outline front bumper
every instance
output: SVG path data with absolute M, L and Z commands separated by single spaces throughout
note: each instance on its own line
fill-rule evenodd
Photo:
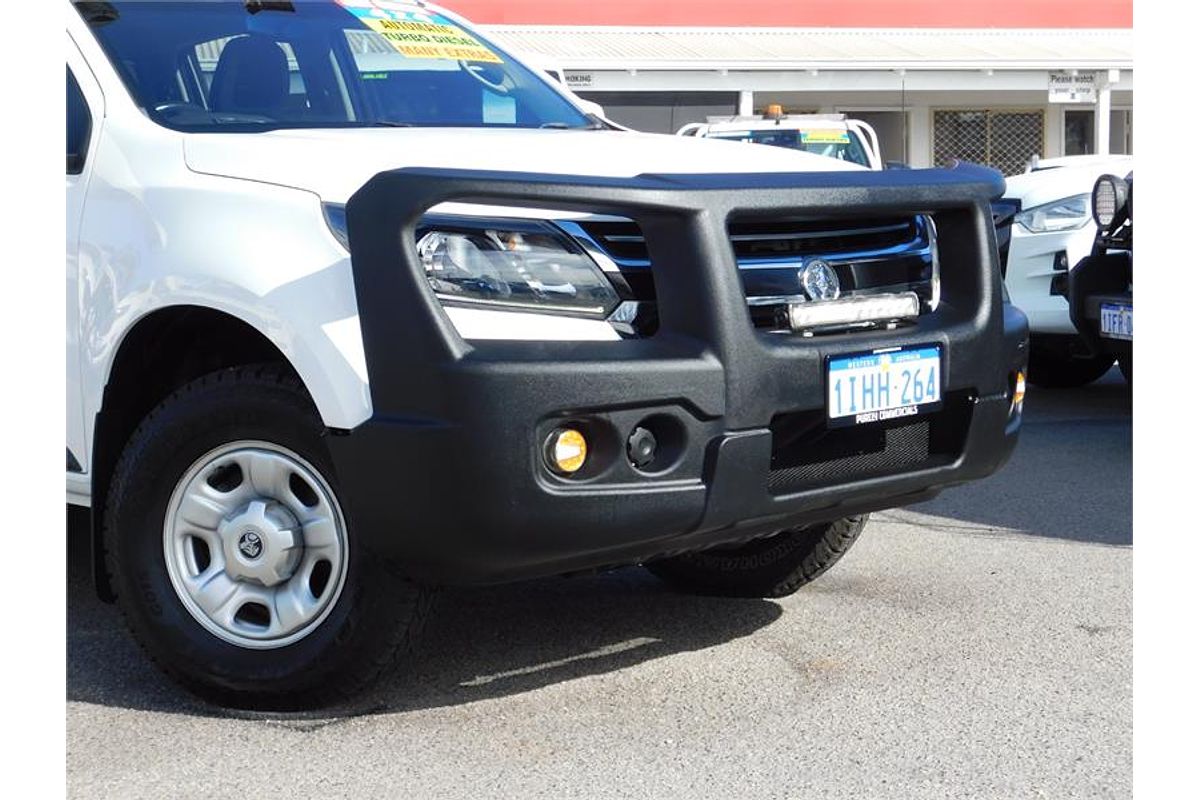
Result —
M 1006 281 L 1012 301 L 1026 314 L 1032 334 L 1064 334 L 1071 335 L 1075 333 L 1066 299 L 1060 294 L 1055 294 L 1056 278 L 1065 286 L 1068 273 L 1055 268 L 1065 252 L 1065 265 L 1075 265 L 1090 252 L 1095 232 L 1094 224 L 1080 230 L 1039 233 L 1030 233 L 1014 224 L 1007 264 Z
M 1022 313 L 1002 301 L 988 200 L 1002 191 L 1003 181 L 991 170 L 964 166 L 951 170 L 752 176 L 646 176 L 625 180 L 405 169 L 377 176 L 349 201 L 348 213 L 355 279 L 374 410 L 368 423 L 328 439 L 348 515 L 367 549 L 395 560 L 412 578 L 441 583 L 488 582 L 598 568 L 753 538 L 784 528 L 920 501 L 949 486 L 988 475 L 1008 459 L 1021 422 L 1010 414 L 1012 376 L 1027 360 L 1027 326 Z M 660 328 L 653 337 L 615 342 L 464 342 L 429 289 L 410 241 L 422 211 L 450 199 L 618 214 L 636 220 L 647 235 L 659 297 Z M 800 214 L 933 212 L 939 228 L 943 276 L 942 305 L 912 326 L 891 332 L 806 338 L 763 333 L 753 329 L 724 226 L 732 214 Z M 935 414 L 889 427 L 838 433 L 823 427 L 825 359 L 837 354 L 932 342 L 943 347 L 945 408 Z M 586 432 L 595 454 L 578 477 L 560 478 L 544 467 L 541 448 L 549 432 L 568 421 Z M 636 425 L 656 426 L 667 457 L 648 472 L 638 471 L 624 456 L 624 441 Z
M 1071 272 L 1069 280 L 1068 299 L 1072 321 L 1081 338 L 1092 353 L 1098 355 L 1123 356 L 1132 354 L 1133 341 L 1103 337 L 1100 333 L 1100 307 L 1106 303 L 1133 306 L 1133 295 L 1130 289 L 1132 278 L 1132 253 L 1125 251 L 1114 251 L 1103 254 L 1094 254 L 1082 260 Z

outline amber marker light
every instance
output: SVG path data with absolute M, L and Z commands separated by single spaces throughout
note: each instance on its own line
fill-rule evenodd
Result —
M 1026 377 L 1024 371 L 1018 371 L 1015 378 L 1010 415 L 1021 412 L 1026 392 Z
M 570 475 L 579 471 L 583 466 L 586 460 L 588 451 L 587 441 L 580 431 L 564 427 L 553 432 L 547 441 L 546 458 L 551 469 L 555 472 L 562 475 Z

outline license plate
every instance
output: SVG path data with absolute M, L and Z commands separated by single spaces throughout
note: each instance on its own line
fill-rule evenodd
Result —
M 1104 337 L 1131 341 L 1133 339 L 1132 326 L 1133 309 L 1131 305 L 1103 303 L 1100 310 L 1100 333 Z
M 830 358 L 827 363 L 827 411 L 829 425 L 835 426 L 873 423 L 933 411 L 940 407 L 942 398 L 941 349 L 939 345 L 926 345 Z

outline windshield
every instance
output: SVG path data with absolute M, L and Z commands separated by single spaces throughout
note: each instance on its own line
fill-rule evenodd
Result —
M 377 0 L 194 0 L 190 2 L 80 2 L 76 4 L 137 102 L 155 122 L 186 131 L 251 131 L 284 128 L 388 125 L 468 127 L 595 127 L 597 123 L 575 107 L 534 72 L 522 66 L 477 33 L 415 4 Z
M 790 148 L 854 163 L 867 167 L 871 166 L 867 153 L 858 137 L 845 130 L 827 129 L 803 130 L 773 128 L 769 129 L 734 131 L 715 131 L 709 133 L 709 138 L 742 141 Z

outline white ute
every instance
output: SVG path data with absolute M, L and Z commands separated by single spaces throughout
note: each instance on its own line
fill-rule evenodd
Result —
M 814 114 L 786 115 L 779 105 L 771 105 L 763 116 L 710 117 L 706 123 L 690 123 L 680 128 L 676 135 L 770 145 L 811 153 L 876 170 L 885 169 L 876 132 L 868 123 L 848 117 L 844 114 Z
M 998 205 L 1016 212 L 1011 224 L 1011 236 L 1005 265 L 1005 283 L 1013 303 L 1028 316 L 1031 334 L 1030 382 L 1049 387 L 1068 387 L 1084 385 L 1104 375 L 1112 366 L 1113 358 L 1091 355 L 1079 338 L 1071 320 L 1066 296 L 1068 271 L 1091 252 L 1097 230 L 1091 211 L 1091 192 L 1097 178 L 1107 173 L 1123 177 L 1133 170 L 1133 156 L 1123 155 L 1099 156 L 1089 155 L 1035 160 L 1024 174 L 1007 178 L 1005 195 Z
M 541 71 L 522 64 L 452 13 L 421 2 L 377 0 L 74 1 L 67 10 L 66 501 L 91 509 L 93 564 L 100 593 L 119 602 L 134 636 L 173 679 L 220 703 L 266 707 L 318 706 L 356 695 L 417 637 L 435 586 L 506 581 L 639 564 L 690 591 L 762 597 L 787 595 L 825 571 L 854 542 L 869 513 L 992 473 L 1010 454 L 1020 428 L 1025 329 L 1020 313 L 1001 304 L 995 255 L 977 247 L 986 203 L 1003 185 L 995 172 L 968 165 L 934 174 L 873 174 L 857 164 L 798 151 L 621 131 Z M 939 234 L 957 268 L 940 275 Z M 849 447 L 880 450 L 868 459 L 843 457 Z M 957 353 L 998 353 L 995 364 Z

